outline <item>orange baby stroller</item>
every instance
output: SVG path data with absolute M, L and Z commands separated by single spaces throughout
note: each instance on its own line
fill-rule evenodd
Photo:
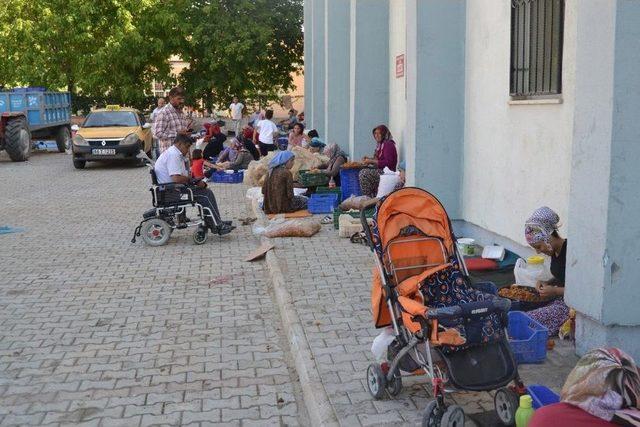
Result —
M 417 188 L 403 188 L 392 193 L 377 204 L 371 225 L 367 221 L 363 212 L 361 217 L 368 243 L 375 256 L 376 266 L 372 288 L 372 310 L 376 328 L 393 326 L 395 338 L 388 348 L 386 362 L 372 363 L 367 370 L 367 386 L 374 399 L 381 399 L 387 393 L 394 396 L 400 393 L 402 386 L 401 371 L 412 375 L 427 374 L 431 380 L 434 398 L 427 405 L 422 420 L 422 426 L 463 426 L 465 418 L 463 409 L 456 405 L 445 405 L 444 392 L 459 390 L 482 391 L 498 390 L 493 398 L 498 416 L 505 425 L 513 425 L 519 397 L 525 390 L 517 372 L 517 366 L 510 348 L 506 331 L 510 301 L 482 292 L 471 284 L 463 258 L 457 249 L 450 220 L 443 206 L 432 194 Z

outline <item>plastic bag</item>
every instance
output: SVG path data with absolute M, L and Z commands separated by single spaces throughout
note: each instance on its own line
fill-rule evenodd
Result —
M 307 170 L 316 169 L 329 161 L 328 157 L 322 155 L 317 153 L 313 153 L 308 150 L 299 147 L 295 147 L 291 150 L 294 154 L 294 164 L 291 170 L 294 181 L 298 179 L 299 170 Z M 262 186 L 268 172 L 268 165 L 270 160 L 276 155 L 276 151 L 272 151 L 266 156 L 250 163 L 244 176 L 244 183 L 251 186 Z
M 385 167 L 383 173 L 380 177 L 380 180 L 376 197 L 381 198 L 393 192 L 398 185 L 400 181 L 400 173 L 392 171 L 387 167 Z
M 271 220 L 267 226 L 262 229 L 259 227 L 254 226 L 254 234 L 263 235 L 270 238 L 281 237 L 310 237 L 317 233 L 321 228 L 321 223 L 317 220 L 308 220 L 302 219 L 284 220 L 284 216 L 280 216 Z
M 368 202 L 372 200 L 372 198 L 367 196 L 354 196 L 352 195 L 341 203 L 339 207 L 342 211 L 357 210 L 362 210 L 363 206 Z
M 543 270 L 533 270 L 527 268 L 527 262 L 520 257 L 516 262 L 514 270 L 515 281 L 517 285 L 535 287 L 538 281 L 550 281 L 553 277 L 546 262 L 545 262 Z
M 387 360 L 387 351 L 389 346 L 395 338 L 395 333 L 393 328 L 387 327 L 375 338 L 372 344 L 371 350 L 377 362 L 381 362 Z
M 252 233 L 257 236 L 260 236 L 265 234 L 267 230 L 271 227 L 275 227 L 280 224 L 284 223 L 286 220 L 284 214 L 280 214 L 275 216 L 265 225 L 258 222 L 254 223 L 252 227 Z

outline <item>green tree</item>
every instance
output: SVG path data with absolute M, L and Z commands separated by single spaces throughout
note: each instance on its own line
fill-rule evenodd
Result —
M 78 101 L 92 102 L 104 102 L 111 100 L 132 105 L 144 104 L 153 79 L 170 82 L 168 58 L 180 43 L 180 37 L 172 37 L 172 30 L 180 27 L 178 12 L 181 0 L 5 0 L 6 7 L 0 8 L 0 72 L 0 83 L 9 86 L 24 84 L 69 90 Z
M 181 55 L 191 66 L 181 74 L 181 81 L 192 98 L 203 99 L 207 107 L 216 106 L 220 108 L 226 106 L 234 94 L 243 99 L 262 102 L 277 101 L 282 94 L 293 87 L 292 72 L 300 71 L 303 59 L 303 37 L 302 33 L 303 5 L 301 0 L 192 0 L 184 11 L 185 28 L 188 34 L 180 51 Z

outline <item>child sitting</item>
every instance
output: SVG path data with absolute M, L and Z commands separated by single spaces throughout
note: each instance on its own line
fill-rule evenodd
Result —
M 197 179 L 204 178 L 204 168 L 203 170 L 204 165 L 203 152 L 199 149 L 195 149 L 192 153 L 191 171 L 192 177 Z

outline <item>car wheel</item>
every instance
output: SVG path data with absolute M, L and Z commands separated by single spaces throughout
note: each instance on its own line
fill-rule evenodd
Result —
M 76 159 L 74 157 L 73 162 L 73 166 L 77 169 L 84 169 L 86 164 L 86 160 Z

